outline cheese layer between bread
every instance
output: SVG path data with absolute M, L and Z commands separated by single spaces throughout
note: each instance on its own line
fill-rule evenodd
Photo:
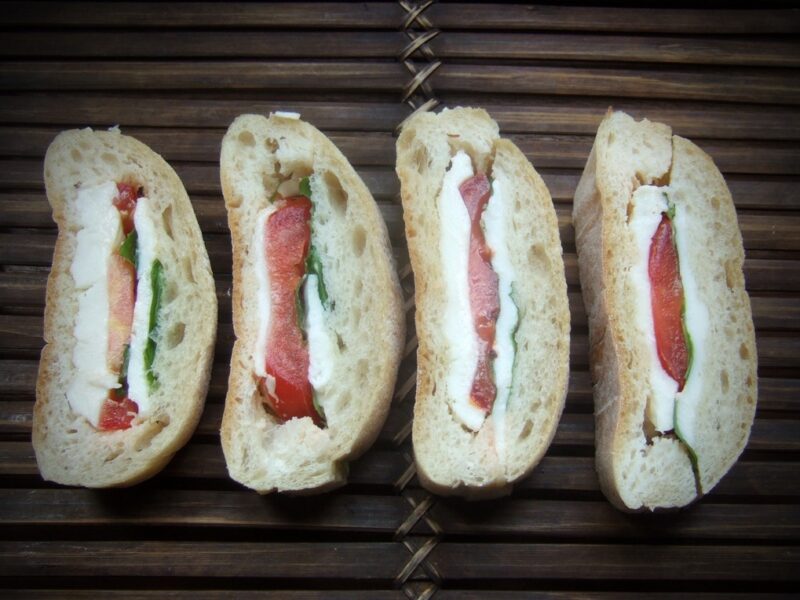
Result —
M 319 283 L 315 274 L 309 274 L 301 284 L 306 316 L 304 326 L 308 342 L 309 360 L 308 378 L 315 392 L 322 392 L 332 376 L 336 359 L 336 349 L 325 321 L 324 309 L 319 296 Z M 256 340 L 252 350 L 254 375 L 266 378 L 268 391 L 274 390 L 274 379 L 266 371 L 266 350 L 271 318 L 270 283 L 265 246 L 265 226 L 270 215 L 275 212 L 274 206 L 269 206 L 258 212 L 256 226 L 251 243 L 255 258 L 253 262 L 255 272 L 254 276 L 257 286 L 258 323 Z
M 113 204 L 117 191 L 116 183 L 110 181 L 96 186 L 80 188 L 76 202 L 75 223 L 79 228 L 75 253 L 70 269 L 76 288 L 80 291 L 74 329 L 76 342 L 72 354 L 74 373 L 66 394 L 71 409 L 84 417 L 94 426 L 98 426 L 101 409 L 111 389 L 119 387 L 119 374 L 111 371 L 108 366 L 109 309 L 110 305 L 108 282 L 110 259 L 124 240 L 119 211 Z M 156 221 L 148 199 L 143 197 L 138 200 L 134 218 L 138 239 L 138 263 L 136 299 L 130 345 L 128 374 L 129 396 L 139 407 L 139 416 L 145 416 L 149 408 L 149 392 L 144 365 L 144 350 L 149 333 L 149 317 L 152 295 L 150 272 L 155 257 Z
M 474 175 L 471 159 L 465 152 L 459 151 L 451 158 L 451 165 L 444 178 L 438 204 L 440 215 L 441 235 L 439 248 L 448 307 L 444 312 L 444 331 L 449 357 L 446 381 L 448 396 L 453 412 L 462 424 L 474 432 L 483 426 L 487 414 L 470 401 L 470 394 L 478 362 L 478 338 L 470 306 L 469 265 L 469 253 L 471 230 L 469 215 L 458 186 Z M 503 180 L 495 179 L 492 185 L 492 193 L 482 216 L 482 221 L 486 242 L 492 252 L 491 265 L 498 277 L 500 307 L 493 349 L 496 355 L 492 364 L 497 391 L 492 411 L 498 455 L 502 457 L 505 443 L 504 430 L 504 417 L 511 386 L 514 360 L 513 333 L 517 323 L 517 310 L 511 298 L 513 270 L 506 241 L 505 215 L 508 210 Z
M 107 182 L 100 185 L 78 189 L 75 220 L 79 230 L 76 237 L 77 244 L 70 271 L 79 293 L 74 329 L 75 341 L 72 354 L 74 370 L 72 380 L 66 392 L 67 400 L 72 411 L 83 416 L 94 426 L 98 427 L 101 408 L 109 394 L 109 390 L 118 386 L 118 375 L 112 372 L 108 367 L 109 308 L 108 272 L 111 255 L 124 240 L 119 213 L 113 203 L 117 190 L 115 183 Z
M 145 363 L 145 349 L 149 336 L 150 314 L 153 295 L 151 272 L 154 262 L 158 257 L 157 241 L 160 216 L 154 209 L 151 200 L 146 197 L 140 197 L 137 202 L 134 218 L 135 227 L 137 234 L 137 276 L 136 299 L 131 332 L 130 355 L 128 370 L 128 383 L 129 397 L 138 404 L 140 417 L 146 416 L 150 408 L 150 385 L 147 379 Z
M 658 355 L 652 311 L 650 278 L 648 273 L 649 255 L 652 239 L 664 213 L 669 209 L 670 186 L 643 185 L 636 189 L 632 197 L 633 211 L 630 218 L 629 225 L 635 237 L 638 252 L 629 276 L 636 295 L 636 325 L 646 342 L 648 356 L 650 392 L 647 407 L 647 418 L 657 432 L 664 433 L 678 428 L 680 437 L 692 448 L 694 437 L 695 409 L 704 378 L 702 365 L 707 351 L 705 342 L 709 325 L 707 309 L 700 299 L 699 290 L 689 258 L 691 254 L 687 236 L 680 233 L 687 231 L 685 209 L 675 206 L 672 223 L 675 234 L 674 238 L 678 253 L 680 277 L 684 293 L 684 321 L 692 346 L 692 360 L 684 389 L 678 393 L 678 383 L 663 369 Z

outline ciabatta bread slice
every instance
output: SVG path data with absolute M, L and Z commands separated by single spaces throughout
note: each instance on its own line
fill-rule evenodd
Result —
M 570 321 L 563 260 L 555 211 L 546 185 L 519 149 L 509 140 L 500 138 L 497 125 L 483 109 L 458 108 L 437 113 L 420 114 L 405 124 L 397 143 L 397 172 L 401 181 L 405 225 L 415 282 L 418 377 L 413 432 L 413 443 L 418 474 L 423 485 L 434 493 L 481 498 L 509 493 L 514 483 L 529 473 L 542 457 L 551 442 L 563 408 L 567 388 Z M 454 347 L 444 333 L 450 307 L 445 283 L 453 266 L 440 253 L 444 228 L 451 226 L 440 214 L 440 196 L 445 176 L 459 152 L 467 154 L 474 170 L 489 175 L 496 191 L 501 183 L 508 209 L 502 214 L 506 248 L 513 273 L 513 297 L 519 311 L 518 326 L 514 335 L 516 346 L 510 391 L 504 412 L 496 406 L 479 427 L 469 428 L 454 412 L 453 406 L 460 401 L 447 391 Z M 465 337 L 475 331 L 472 320 L 462 323 Z M 494 198 L 483 212 L 483 224 Z
M 683 506 L 711 490 L 736 460 L 746 444 L 754 416 L 757 395 L 756 350 L 750 305 L 742 271 L 744 253 L 732 198 L 713 160 L 689 140 L 673 135 L 668 125 L 636 120 L 621 112 L 610 112 L 600 125 L 590 156 L 575 195 L 573 215 L 582 289 L 589 322 L 596 423 L 596 458 L 601 487 L 613 504 L 624 510 L 650 509 Z M 685 384 L 699 387 L 693 448 L 696 458 L 696 478 L 689 449 L 673 431 L 655 431 L 648 415 L 648 403 L 653 401 L 654 391 L 647 374 L 652 364 L 649 338 L 654 334 L 638 326 L 634 317 L 641 304 L 630 276 L 639 253 L 630 222 L 635 206 L 633 194 L 645 185 L 664 190 L 677 215 L 683 214 L 684 222 L 674 228 L 679 250 L 687 249 L 681 259 L 681 277 L 688 265 L 703 309 L 707 315 L 704 331 L 706 349 L 694 348 L 695 358 Z
M 263 494 L 277 490 L 310 494 L 345 484 L 348 461 L 360 455 L 373 443 L 388 413 L 404 342 L 405 328 L 400 289 L 385 223 L 370 192 L 343 155 L 327 137 L 293 113 L 277 113 L 269 116 L 245 115 L 237 117 L 224 137 L 221 153 L 221 176 L 233 246 L 233 322 L 236 335 L 221 435 L 227 465 L 231 478 Z M 259 212 L 270 207 L 275 196 L 296 194 L 298 181 L 308 177 L 313 205 L 311 243 L 316 247 L 323 267 L 325 286 L 332 305 L 325 315 L 325 324 L 336 343 L 332 380 L 317 397 L 328 423 L 319 428 L 308 416 L 283 421 L 266 409 L 254 372 L 254 348 L 258 335 L 257 283 L 254 235 Z
M 209 260 L 190 200 L 176 172 L 157 154 L 137 140 L 114 130 L 103 132 L 87 129 L 66 131 L 57 136 L 48 149 L 44 169 L 46 192 L 59 230 L 47 290 L 44 326 L 45 346 L 41 354 L 33 419 L 33 443 L 40 472 L 45 479 L 68 485 L 102 487 L 131 485 L 156 474 L 189 439 L 202 413 L 212 361 L 217 319 L 215 290 Z M 160 383 L 151 394 L 149 414 L 135 420 L 131 428 L 117 431 L 99 431 L 84 417 L 72 411 L 65 394 L 75 373 L 73 355 L 79 291 L 70 270 L 77 248 L 79 191 L 110 182 L 140 185 L 160 223 L 153 233 L 166 283 L 155 335 L 157 347 L 153 369 Z

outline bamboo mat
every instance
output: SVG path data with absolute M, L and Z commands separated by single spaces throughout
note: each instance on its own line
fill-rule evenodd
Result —
M 0 597 L 250 598 L 264 594 L 287 598 L 647 598 L 790 597 L 800 589 L 800 62 L 800 10 L 712 10 L 413 3 L 405 1 L 349 4 L 158 4 L 22 3 L 2 5 L 0 44 Z M 736 203 L 747 255 L 745 271 L 757 331 L 760 389 L 757 417 L 748 447 L 738 463 L 711 494 L 691 508 L 673 514 L 625 515 L 612 508 L 599 491 L 593 460 L 593 424 L 585 315 L 579 293 L 570 201 L 601 118 L 608 105 L 665 122 L 709 152 L 725 175 Z M 314 498 L 260 497 L 228 479 L 218 439 L 232 338 L 230 307 L 230 243 L 218 178 L 218 153 L 223 132 L 237 114 L 295 109 L 330 136 L 363 176 L 387 222 L 404 288 L 410 331 L 391 414 L 375 446 L 352 466 L 347 487 Z M 413 281 L 408 266 L 394 165 L 394 130 L 414 110 L 438 106 L 483 105 L 540 171 L 554 197 L 564 249 L 572 315 L 571 378 L 566 408 L 553 444 L 538 468 L 506 499 L 479 504 L 434 498 L 419 487 L 413 468 L 410 429 L 414 392 Z M 206 409 L 194 437 L 158 477 L 129 490 L 90 491 L 49 485 L 40 479 L 29 440 L 46 280 L 56 234 L 43 188 L 42 163 L 47 144 L 64 128 L 118 125 L 162 154 L 177 169 L 191 197 L 210 253 L 220 306 L 216 357 Z

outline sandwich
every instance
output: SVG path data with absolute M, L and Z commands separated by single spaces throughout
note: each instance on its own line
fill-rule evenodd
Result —
M 583 298 L 588 313 L 596 424 L 596 463 L 602 490 L 616 507 L 629 511 L 683 506 L 709 492 L 737 459 L 746 444 L 754 416 L 757 394 L 756 348 L 751 311 L 742 270 L 744 254 L 733 201 L 724 180 L 710 157 L 688 140 L 673 134 L 669 125 L 634 119 L 622 112 L 609 112 L 601 123 L 588 162 L 575 193 L 573 217 Z
M 292 113 L 279 112 L 269 116 L 241 115 L 231 124 L 223 140 L 221 152 L 221 179 L 233 245 L 233 281 L 232 306 L 235 340 L 220 438 L 229 474 L 235 480 L 263 494 L 268 492 L 317 493 L 345 484 L 349 462 L 364 452 L 375 441 L 388 413 L 404 342 L 405 326 L 400 289 L 385 223 L 371 194 L 342 153 L 321 132 Z
M 405 124 L 397 142 L 397 172 L 400 179 L 405 226 L 415 286 L 418 373 L 412 437 L 418 477 L 423 486 L 436 493 L 477 499 L 509 494 L 514 483 L 529 473 L 542 457 L 551 442 L 562 411 L 567 390 L 569 349 L 569 311 L 563 259 L 555 211 L 546 185 L 523 154 L 510 140 L 500 138 L 498 126 L 483 109 L 458 108 L 437 113 L 420 113 Z
M 156 474 L 187 441 L 198 423 L 205 400 L 216 332 L 216 297 L 209 260 L 191 202 L 178 176 L 160 156 L 137 140 L 114 129 L 104 132 L 82 129 L 60 133 L 48 148 L 44 167 L 45 187 L 58 230 L 51 271 L 48 278 L 44 324 L 45 343 L 39 365 L 33 421 L 33 444 L 40 473 L 45 479 L 66 485 L 104 487 L 132 485 Z

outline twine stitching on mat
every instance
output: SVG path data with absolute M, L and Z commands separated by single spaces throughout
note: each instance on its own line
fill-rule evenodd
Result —
M 442 579 L 433 565 L 426 560 L 440 540 L 442 529 L 428 513 L 435 504 L 435 498 L 423 489 L 418 493 L 404 489 L 416 476 L 415 463 L 410 453 L 404 451 L 403 455 L 409 465 L 395 483 L 395 488 L 411 506 L 412 510 L 396 530 L 394 539 L 404 545 L 411 555 L 395 579 L 395 586 L 401 589 L 410 600 L 429 600 L 437 591 Z M 398 135 L 404 124 L 418 113 L 433 110 L 439 104 L 429 80 L 442 63 L 428 44 L 441 33 L 423 13 L 434 4 L 434 0 L 417 3 L 406 0 L 399 0 L 399 4 L 406 14 L 401 28 L 409 41 L 398 55 L 398 61 L 404 65 L 412 78 L 404 85 L 401 101 L 414 110 L 395 130 Z M 416 387 L 416 368 L 397 389 L 394 397 L 395 403 L 403 402 Z M 412 416 L 398 432 L 392 440 L 398 447 L 408 439 L 412 430 Z M 416 333 L 411 331 L 403 352 L 403 361 L 411 358 L 418 345 Z M 404 309 L 407 314 L 414 306 L 414 292 L 412 286 L 404 287 L 405 300 Z M 412 536 L 408 535 L 423 520 L 432 533 L 427 536 Z M 411 269 L 409 263 L 400 270 L 401 280 L 411 282 Z M 423 575 L 412 582 L 407 581 L 420 567 Z M 418 548 L 411 538 L 425 540 Z M 413 61 L 415 56 L 426 62 Z
M 429 43 L 440 34 L 440 30 L 434 28 L 431 22 L 422 13 L 433 4 L 433 0 L 429 0 L 418 5 L 404 0 L 400 0 L 399 4 L 407 13 L 402 26 L 403 33 L 408 37 L 409 42 L 398 55 L 398 59 L 410 73 L 412 77 L 403 87 L 403 92 L 401 101 L 406 103 L 415 111 L 396 128 L 396 134 L 400 131 L 407 120 L 419 112 L 430 111 L 440 103 L 435 97 L 431 86 L 428 80 L 432 75 L 442 64 L 436 57 Z M 411 58 L 416 54 L 420 55 L 428 63 L 420 69 Z M 415 31 L 416 27 L 423 31 Z

